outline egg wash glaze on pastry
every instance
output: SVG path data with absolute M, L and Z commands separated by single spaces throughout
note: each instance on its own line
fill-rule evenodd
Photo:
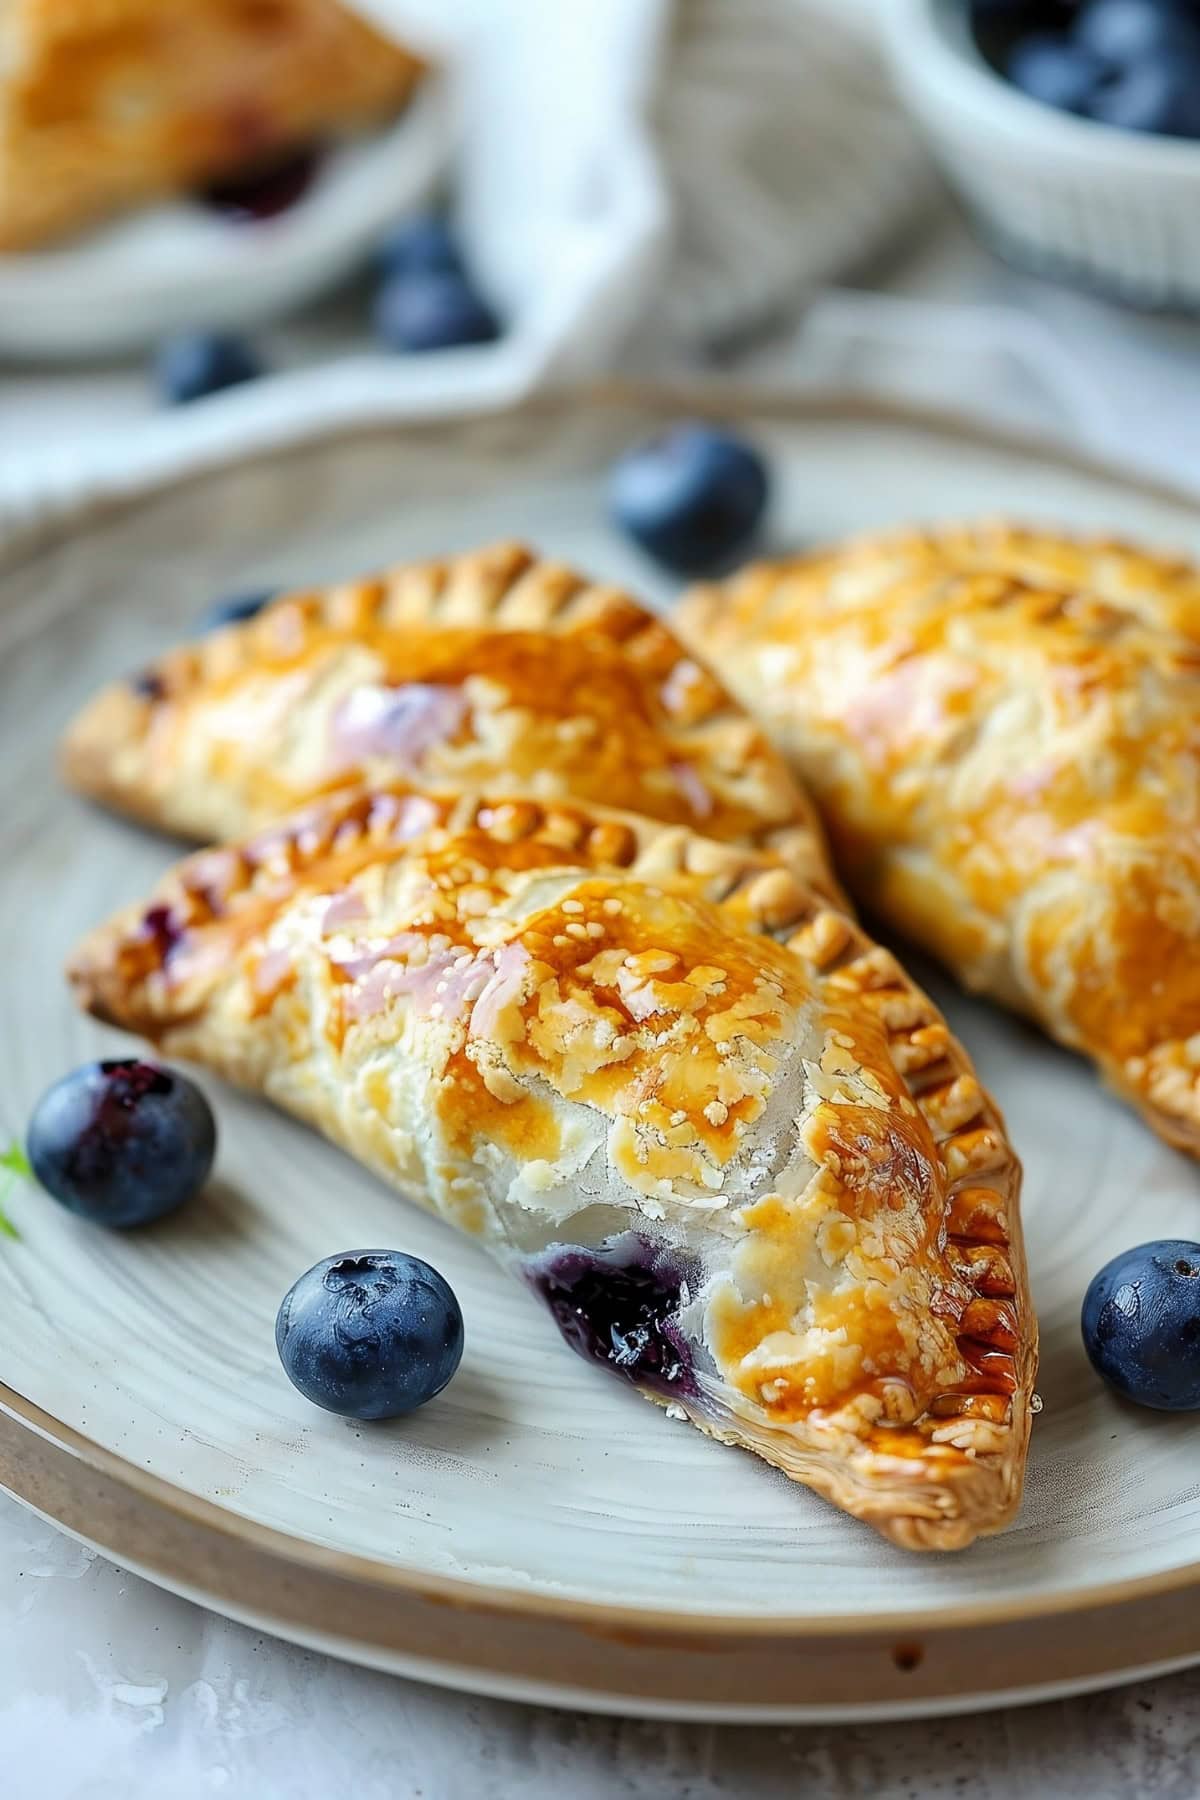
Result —
M 1193 565 L 1108 539 L 1077 540 L 1000 523 L 881 534 L 796 561 L 752 567 L 726 585 L 695 590 L 678 614 L 684 637 L 715 660 L 772 733 L 820 804 L 849 884 L 873 910 L 947 963 L 965 984 L 1035 1017 L 1054 1037 L 1087 1053 L 1169 1142 L 1200 1155 L 1200 576 Z
M 1005 1523 L 1019 1500 L 1036 1352 L 1017 1213 L 1019 1171 L 999 1118 L 937 1012 L 890 958 L 774 857 L 582 804 L 429 796 L 395 784 L 368 794 L 335 796 L 246 842 L 184 861 L 151 899 L 93 935 L 74 957 L 71 978 L 90 1009 L 276 1100 L 478 1240 L 539 1294 L 570 1344 L 716 1437 L 747 1447 L 909 1547 L 955 1548 Z
M 326 791 L 398 777 L 432 787 L 527 793 L 540 801 L 573 798 L 626 808 L 724 840 L 772 844 L 821 892 L 838 895 L 813 809 L 762 732 L 663 623 L 625 594 L 516 546 L 506 543 L 445 561 L 403 566 L 376 577 L 282 597 L 254 618 L 170 653 L 132 681 L 116 682 L 85 707 L 63 741 L 63 767 L 68 781 L 96 798 L 162 827 L 202 839 L 239 835 Z

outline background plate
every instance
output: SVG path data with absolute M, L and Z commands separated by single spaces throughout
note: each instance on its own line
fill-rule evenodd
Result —
M 22 1241 L 0 1247 L 0 1484 L 135 1568 L 234 1615 L 368 1662 L 499 1693 L 705 1718 L 809 1718 L 944 1710 L 1085 1686 L 1200 1657 L 1200 1459 L 1194 1421 L 1122 1409 L 1091 1376 L 1078 1339 L 1078 1307 L 1090 1274 L 1121 1246 L 1151 1237 L 1200 1235 L 1200 1175 L 1101 1090 L 1086 1066 L 924 973 L 1000 1100 L 1027 1166 L 1026 1219 L 1044 1354 L 1026 1504 L 1015 1528 L 954 1558 L 906 1557 L 771 1470 L 673 1423 L 569 1354 L 546 1317 L 482 1255 L 297 1126 L 244 1097 L 219 1090 L 220 1175 L 205 1200 L 174 1221 L 127 1237 L 88 1229 L 26 1186 L 9 1199 Z M 604 525 L 603 474 L 615 449 L 704 394 L 565 397 L 502 419 L 360 432 L 178 482 L 124 504 L 82 510 L 0 562 L 0 939 L 3 943 L 0 1140 L 19 1134 L 37 1092 L 64 1068 L 122 1040 L 75 1015 L 58 975 L 64 952 L 88 923 L 141 892 L 171 857 L 172 847 L 59 792 L 52 771 L 55 735 L 96 681 L 145 661 L 224 590 L 363 572 L 382 562 L 521 534 L 600 573 L 671 595 Z M 1200 553 L 1200 516 L 1184 501 L 1037 447 L 862 403 L 724 396 L 773 458 L 778 548 L 868 524 L 989 509 L 1137 534 Z M 469 1341 L 461 1374 L 439 1402 L 404 1423 L 365 1428 L 310 1409 L 281 1377 L 272 1342 L 274 1309 L 295 1275 L 322 1254 L 370 1243 L 398 1243 L 443 1267 L 463 1301 Z
M 232 222 L 198 203 L 180 200 L 138 210 L 64 243 L 28 253 L 0 255 L 0 350 L 7 358 L 83 360 L 136 349 L 184 327 L 248 327 L 297 310 L 363 261 L 387 224 L 427 200 L 450 155 L 454 114 L 445 78 L 432 73 L 421 80 L 401 115 L 383 130 L 328 146 L 309 192 L 274 219 L 254 224 Z

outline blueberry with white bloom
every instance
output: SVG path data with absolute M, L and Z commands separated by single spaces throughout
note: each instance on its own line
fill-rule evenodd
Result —
M 327 1257 L 300 1276 L 279 1307 L 275 1331 L 277 1349 L 287 1376 L 305 1397 L 322 1408 L 347 1417 L 372 1420 L 402 1416 L 429 1402 L 446 1386 L 458 1368 L 464 1345 L 463 1317 L 457 1299 L 445 1279 L 427 1263 L 403 1252 L 370 1248 Z

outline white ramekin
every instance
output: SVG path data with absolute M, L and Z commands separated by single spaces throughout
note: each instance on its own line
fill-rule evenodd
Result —
M 945 173 L 1001 252 L 1043 273 L 1088 283 L 1136 305 L 1200 309 L 1200 143 L 1117 129 L 1055 110 L 1022 94 L 987 65 L 970 38 L 966 0 L 879 0 L 898 83 Z

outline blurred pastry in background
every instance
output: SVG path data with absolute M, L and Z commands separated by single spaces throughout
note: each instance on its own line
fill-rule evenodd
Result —
M 311 179 L 323 140 L 387 120 L 402 108 L 425 69 L 421 61 L 336 0 L 0 0 L 0 251 L 29 249 L 118 211 L 189 189 L 227 213 L 255 219 L 283 210 Z

